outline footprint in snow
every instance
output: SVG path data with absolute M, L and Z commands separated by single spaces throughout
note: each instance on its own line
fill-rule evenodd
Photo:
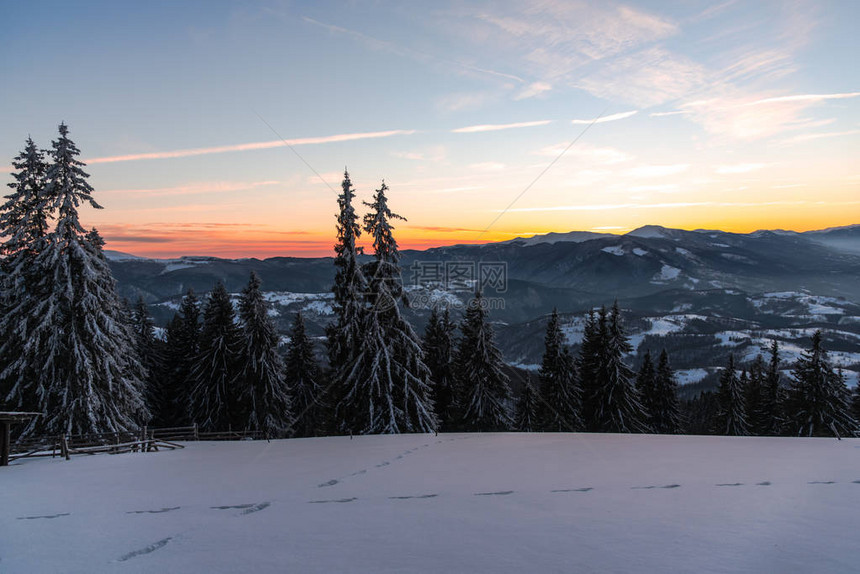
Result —
M 391 496 L 387 498 L 395 500 L 420 499 L 425 499 L 434 498 L 438 496 L 438 494 L 425 494 L 423 495 L 399 496 Z
M 670 484 L 668 485 L 664 485 L 660 486 L 656 485 L 642 486 L 636 486 L 630 488 L 632 489 L 654 489 L 658 488 L 663 489 L 671 489 L 678 488 L 682 485 L 678 484 Z
M 773 484 L 769 481 L 765 481 L 757 483 L 758 486 L 770 486 Z
M 811 481 L 807 483 L 810 484 L 834 484 L 837 482 L 833 481 Z
M 145 510 L 131 511 L 127 511 L 126 514 L 154 514 L 165 513 L 171 511 L 180 509 L 182 507 L 178 506 L 176 507 L 172 507 L 164 508 L 157 510 Z
M 263 502 L 258 504 L 253 505 L 243 510 L 239 515 L 246 515 L 258 512 L 267 508 L 272 504 L 269 502 Z
M 715 486 L 722 487 L 732 487 L 741 486 L 744 484 L 739 482 L 738 482 L 736 483 L 724 483 L 718 484 Z
M 251 508 L 256 505 L 252 503 L 250 504 L 229 505 L 219 506 L 215 506 L 209 507 L 212 509 L 224 510 L 233 509 L 247 509 Z
M 476 493 L 473 495 L 477 496 L 504 496 L 512 494 L 515 491 L 511 490 L 506 491 L 486 492 Z
M 368 471 L 365 469 L 364 469 L 351 473 L 350 476 L 356 476 L 361 475 L 366 473 Z
M 119 562 L 123 562 L 141 555 L 148 554 L 166 546 L 169 541 L 173 538 L 168 536 L 167 538 L 160 540 L 141 549 L 133 551 L 124 555 L 118 559 Z
M 326 482 L 319 484 L 318 487 L 321 488 L 326 487 L 333 486 L 339 483 L 339 480 L 335 479 L 333 479 Z
M 358 499 L 355 497 L 351 497 L 349 498 L 338 499 L 328 500 L 314 500 L 308 502 L 310 503 L 318 504 L 333 503 L 349 503 Z
M 390 465 L 390 462 L 386 461 L 382 462 L 382 463 L 375 465 L 376 468 L 381 468 Z
M 588 492 L 594 489 L 592 488 L 594 487 L 583 487 L 585 488 L 562 489 L 551 490 L 552 493 L 557 493 L 578 492 Z
M 32 516 L 18 517 L 17 520 L 25 520 L 46 519 L 54 519 L 59 517 L 68 516 L 71 514 L 69 513 L 58 513 L 60 514 L 48 515 L 36 516 Z

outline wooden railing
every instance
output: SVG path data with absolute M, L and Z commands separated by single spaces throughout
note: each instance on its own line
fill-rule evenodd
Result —
M 240 440 L 259 440 L 268 438 L 262 431 L 213 431 L 201 432 L 196 424 L 191 426 L 160 428 L 144 427 L 138 431 L 81 434 L 77 435 L 53 435 L 20 439 L 11 445 L 10 460 L 31 457 L 53 457 L 60 456 L 68 459 L 71 454 L 89 454 L 106 453 L 115 454 L 127 452 L 148 452 L 157 451 L 163 448 L 169 449 L 184 448 L 178 441 L 217 441 Z

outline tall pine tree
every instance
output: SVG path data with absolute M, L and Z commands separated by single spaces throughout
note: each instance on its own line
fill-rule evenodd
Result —
M 616 301 L 608 317 L 602 312 L 600 330 L 604 346 L 598 358 L 599 367 L 597 384 L 594 390 L 595 394 L 593 398 L 595 430 L 599 432 L 645 432 L 649 429 L 643 420 L 643 409 L 633 382 L 634 374 L 624 361 L 624 356 L 632 350 L 623 329 L 620 311 Z
M 247 286 L 243 289 L 239 302 L 239 316 L 241 327 L 241 347 L 238 359 L 239 408 L 244 412 L 247 428 L 264 433 L 265 437 L 280 438 L 286 436 L 292 425 L 291 402 L 285 372 L 284 363 L 278 349 L 278 334 L 275 326 L 268 314 L 268 308 L 260 288 L 262 283 L 256 273 L 252 272 Z
M 27 308 L 26 320 L 18 332 L 25 336 L 20 356 L 6 368 L 17 378 L 12 393 L 35 402 L 29 409 L 42 411 L 45 416 L 34 419 L 23 433 L 79 433 L 125 431 L 135 429 L 149 418 L 143 395 L 142 367 L 139 360 L 127 314 L 116 292 L 115 282 L 103 253 L 103 241 L 95 230 L 85 231 L 79 220 L 78 207 L 85 203 L 98 209 L 83 163 L 78 160 L 79 150 L 68 136 L 68 128 L 61 123 L 58 139 L 53 142 L 41 200 L 56 217 L 56 224 L 32 262 L 41 275 L 33 290 L 33 297 L 17 301 Z
M 469 303 L 461 327 L 462 335 L 459 340 L 455 360 L 455 375 L 458 387 L 462 389 L 463 421 L 463 429 L 482 432 L 509 430 L 512 424 L 511 411 L 511 395 L 508 376 L 504 373 L 501 353 L 495 344 L 493 327 L 488 321 L 487 310 L 480 290 Z
M 851 414 L 849 393 L 842 378 L 837 375 L 830 363 L 828 355 L 822 344 L 821 331 L 816 331 L 812 337 L 811 348 L 803 353 L 796 363 L 792 372 L 793 380 L 790 387 L 787 404 L 788 410 L 795 434 L 801 436 L 853 436 L 857 430 L 857 423 Z
M 306 332 L 303 316 L 300 312 L 295 314 L 286 356 L 286 381 L 292 397 L 295 420 L 292 433 L 297 437 L 316 437 L 324 431 L 326 406 L 322 401 L 321 373 L 314 355 L 313 345 Z
M 453 370 L 454 352 L 454 342 L 453 335 L 456 327 L 450 318 L 450 314 L 447 308 L 440 314 L 437 307 L 433 307 L 425 331 L 423 342 L 423 347 L 425 355 L 425 362 L 430 370 L 431 382 L 431 396 L 433 400 L 436 414 L 441 430 L 450 430 L 456 425 L 457 419 L 458 406 L 455 401 L 455 394 Z
M 237 385 L 237 370 L 241 345 L 239 329 L 235 322 L 235 313 L 230 297 L 223 284 L 219 282 L 209 294 L 203 313 L 203 323 L 200 338 L 200 347 L 191 372 L 190 407 L 190 418 L 204 431 L 244 430 L 247 425 L 246 413 L 240 406 Z
M 169 427 L 184 425 L 190 422 L 190 394 L 193 386 L 192 371 L 200 349 L 200 316 L 199 301 L 193 290 L 189 289 L 181 301 L 179 310 L 168 325 L 166 340 L 165 382 L 162 386 L 161 415 L 157 424 Z
M 731 354 L 720 378 L 717 394 L 718 409 L 715 421 L 715 431 L 719 434 L 731 436 L 744 436 L 749 434 L 744 399 L 744 389 L 735 369 L 734 356 Z
M 545 348 L 539 373 L 540 383 L 540 400 L 538 401 L 539 425 L 541 429 L 552 432 L 572 432 L 582 430 L 583 426 L 581 415 L 581 391 L 577 382 L 575 362 L 565 343 L 559 320 L 557 309 L 554 309 L 548 321 L 544 342 Z
M 530 381 L 525 379 L 521 393 L 517 401 L 514 420 L 514 430 L 521 432 L 534 432 L 540 430 L 541 426 L 541 422 L 539 416 L 540 405 L 538 399 L 537 394 Z
M 164 343 L 156 338 L 154 322 L 141 295 L 131 311 L 131 322 L 138 354 L 145 373 L 145 398 L 152 417 L 150 422 L 154 425 L 162 422 L 165 397 L 163 386 L 165 378 L 165 351 Z
M 663 349 L 658 360 L 655 382 L 655 399 L 651 404 L 649 424 L 655 433 L 674 434 L 681 432 L 681 419 L 680 408 L 677 393 L 677 385 L 674 374 L 669 363 L 668 353 Z
M 356 244 L 362 230 L 353 204 L 355 193 L 349 174 L 345 170 L 341 193 L 338 197 L 337 234 L 334 263 L 336 270 L 333 288 L 333 306 L 335 321 L 327 327 L 328 354 L 331 376 L 332 401 L 334 409 L 331 423 L 335 431 L 350 432 L 348 421 L 356 417 L 355 413 L 347 410 L 355 405 L 343 402 L 350 390 L 348 380 L 356 357 L 364 339 L 362 323 L 365 315 L 364 298 L 366 283 L 358 257 L 363 249 Z
M 657 410 L 656 401 L 657 373 L 651 357 L 650 349 L 644 355 L 642 364 L 636 378 L 636 387 L 639 394 L 643 410 L 645 421 L 653 428 L 654 426 L 653 421 L 654 417 L 653 413 Z
M 339 407 L 344 413 L 344 421 L 351 432 L 365 434 L 415 432 L 432 432 L 437 424 L 430 395 L 430 370 L 424 362 L 420 340 L 408 322 L 401 316 L 400 303 L 403 298 L 398 246 L 393 236 L 392 220 L 404 219 L 390 210 L 385 193 L 388 189 L 384 182 L 374 196 L 374 202 L 365 204 L 371 209 L 365 218 L 365 230 L 373 239 L 374 261 L 368 264 L 364 274 L 367 278 L 366 291 L 364 295 L 365 309 L 361 323 L 363 342 L 350 366 L 344 382 L 346 392 Z

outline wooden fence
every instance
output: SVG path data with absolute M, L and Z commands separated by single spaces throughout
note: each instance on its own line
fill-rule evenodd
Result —
M 114 454 L 130 452 L 150 452 L 166 449 L 185 448 L 176 441 L 206 441 L 251 440 L 267 439 L 264 433 L 257 431 L 232 431 L 200 432 L 196 424 L 191 426 L 163 428 L 150 428 L 146 427 L 134 432 L 119 432 L 70 435 L 55 435 L 20 439 L 11 445 L 10 460 L 31 457 L 53 457 L 60 456 L 68 459 L 73 454 L 94 454 L 105 453 Z

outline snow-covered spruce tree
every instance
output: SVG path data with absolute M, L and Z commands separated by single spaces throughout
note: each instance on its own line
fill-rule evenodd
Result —
M 60 124 L 58 140 L 53 141 L 43 198 L 50 198 L 49 210 L 56 215 L 56 226 L 46 237 L 44 248 L 36 256 L 34 264 L 42 274 L 35 288 L 37 300 L 31 305 L 22 355 L 10 367 L 19 376 L 33 375 L 33 379 L 18 379 L 21 386 L 31 388 L 37 400 L 37 407 L 44 415 L 33 420 L 23 433 L 84 433 L 134 430 L 149 418 L 143 395 L 143 368 L 138 359 L 134 338 L 125 309 L 116 292 L 115 282 L 102 250 L 104 242 L 95 230 L 85 231 L 79 222 L 78 207 L 84 203 L 100 209 L 93 197 L 82 162 L 76 159 L 80 152 L 68 136 L 67 126 Z
M 749 370 L 748 382 L 745 386 L 745 404 L 749 434 L 756 436 L 765 436 L 769 422 L 769 418 L 764 408 L 764 404 L 767 391 L 766 386 L 765 365 L 763 357 L 759 352 L 754 360 Z
M 239 395 L 236 383 L 241 340 L 231 299 L 223 284 L 219 282 L 209 294 L 204 309 L 199 351 L 195 359 L 191 374 L 192 386 L 190 390 L 190 419 L 205 431 L 225 431 L 231 428 L 239 430 L 247 427 L 246 413 L 239 407 Z
M 651 413 L 649 424 L 654 432 L 664 434 L 676 434 L 681 432 L 681 416 L 679 403 L 677 395 L 677 385 L 674 374 L 669 363 L 668 353 L 663 349 L 659 357 L 656 371 L 655 398 L 651 405 Z
M 545 339 L 545 348 L 539 373 L 540 387 L 540 396 L 535 398 L 538 404 L 539 428 L 551 432 L 572 432 L 582 430 L 584 425 L 581 416 L 581 392 L 577 379 L 575 362 L 565 343 L 559 320 L 557 309 L 553 309 L 547 324 Z
M 157 422 L 158 425 L 167 427 L 184 425 L 190 423 L 190 391 L 193 385 L 192 370 L 200 348 L 200 316 L 199 301 L 193 290 L 189 289 L 181 301 L 179 310 L 168 325 L 166 340 L 166 351 L 165 380 L 162 386 L 161 416 Z
M 158 340 L 155 335 L 154 321 L 149 313 L 147 305 L 141 295 L 131 311 L 131 324 L 135 338 L 135 343 L 139 358 L 145 372 L 144 383 L 144 396 L 152 417 L 151 423 L 156 424 L 161 421 L 164 404 L 165 357 L 166 351 L 163 341 Z
M 295 419 L 293 426 L 293 437 L 311 437 L 320 435 L 324 430 L 324 418 L 326 406 L 322 401 L 321 373 L 314 354 L 313 345 L 306 332 L 303 316 L 299 311 L 295 316 L 290 335 L 290 340 L 287 346 L 286 363 L 285 371 L 287 384 L 292 397 L 292 402 Z
M 42 274 L 35 265 L 36 255 L 44 249 L 48 225 L 49 212 L 43 200 L 47 165 L 42 151 L 38 149 L 32 139 L 28 138 L 25 149 L 12 160 L 14 182 L 7 184 L 14 191 L 5 196 L 6 200 L 0 208 L 0 306 L 0 409 L 24 408 L 34 410 L 36 398 L 21 396 L 25 381 L 34 379 L 32 374 L 26 374 L 19 368 L 6 371 L 22 354 L 32 308 L 39 297 L 36 287 Z M 17 384 L 17 391 L 13 397 L 8 395 Z
M 458 387 L 462 389 L 463 397 L 463 419 L 461 426 L 466 430 L 482 432 L 509 430 L 512 424 L 510 409 L 511 395 L 508 376 L 504 373 L 501 353 L 495 343 L 492 325 L 488 321 L 487 312 L 482 294 L 479 290 L 474 298 L 470 301 L 461 324 L 461 336 L 459 340 L 455 357 L 455 376 Z
M 856 421 L 860 421 L 860 384 L 857 384 L 854 388 L 852 396 L 852 414 L 855 420 Z
M 529 380 L 525 380 L 519 397 L 517 401 L 514 420 L 514 430 L 521 432 L 535 432 L 540 430 L 541 426 L 539 415 L 540 406 L 536 391 Z
M 362 231 L 354 205 L 355 191 L 347 171 L 345 170 L 341 193 L 338 197 L 337 234 L 334 263 L 336 270 L 333 288 L 335 321 L 327 327 L 328 356 L 331 373 L 331 397 L 321 397 L 332 406 L 329 425 L 335 432 L 350 432 L 347 421 L 354 418 L 354 413 L 346 411 L 354 405 L 344 403 L 344 398 L 348 392 L 347 379 L 356 356 L 363 342 L 362 323 L 364 315 L 364 304 L 363 295 L 366 289 L 366 283 L 358 258 L 363 249 L 356 245 Z
M 442 430 L 452 430 L 458 422 L 458 406 L 455 400 L 457 396 L 455 392 L 453 371 L 454 351 L 454 332 L 456 327 L 450 318 L 450 314 L 447 308 L 440 314 L 437 307 L 433 307 L 425 331 L 423 341 L 423 348 L 425 356 L 425 362 L 430 370 L 431 380 L 431 397 L 434 402 L 435 413 Z
M 726 366 L 723 370 L 719 383 L 717 394 L 718 409 L 715 419 L 715 432 L 722 435 L 733 436 L 745 436 L 749 434 L 744 399 L 744 389 L 736 373 L 733 354 L 730 354 Z
M 851 414 L 849 393 L 843 380 L 837 375 L 829 361 L 827 351 L 823 348 L 820 330 L 813 334 L 811 349 L 803 352 L 795 364 L 792 374 L 793 379 L 790 385 L 787 404 L 789 418 L 795 434 L 799 436 L 853 436 L 857 431 L 857 423 Z
M 644 419 L 653 429 L 653 413 L 656 411 L 657 393 L 656 369 L 652 360 L 650 350 L 644 355 L 642 365 L 636 377 L 636 389 L 639 394 L 643 409 Z
M 624 363 L 624 355 L 632 350 L 623 329 L 619 307 L 616 302 L 606 320 L 605 346 L 594 400 L 596 428 L 600 432 L 646 432 L 649 428 L 643 420 L 643 408 L 640 402 L 633 382 L 634 372 Z
M 286 436 L 292 425 L 292 410 L 289 390 L 285 378 L 284 362 L 278 350 L 278 334 L 275 326 L 268 314 L 268 308 L 260 288 L 262 283 L 256 273 L 252 272 L 250 278 L 239 299 L 239 318 L 241 326 L 241 343 L 237 373 L 239 389 L 238 401 L 242 420 L 246 420 L 246 427 L 252 430 L 263 432 L 266 437 L 279 438 Z
M 785 390 L 781 384 L 780 362 L 781 358 L 777 341 L 773 340 L 769 349 L 769 358 L 764 378 L 764 391 L 761 398 L 760 413 L 762 420 L 762 434 L 769 436 L 778 436 L 786 429 L 785 412 Z
M 393 233 L 392 219 L 404 219 L 389 209 L 385 192 L 389 189 L 383 181 L 372 202 L 366 204 L 370 209 L 364 220 L 366 232 L 373 238 L 374 260 L 366 265 L 363 273 L 367 280 L 364 300 L 366 308 L 361 321 L 363 341 L 344 381 L 347 391 L 342 400 L 348 430 L 361 434 L 386 434 L 408 432 L 433 432 L 437 426 L 429 387 L 430 371 L 424 361 L 420 340 L 408 322 L 401 316 L 400 303 L 404 298 L 399 263 L 399 251 Z
M 586 430 L 596 431 L 598 426 L 597 419 L 597 406 L 595 402 L 598 395 L 598 388 L 606 344 L 606 311 L 604 306 L 597 316 L 592 308 L 586 316 L 583 335 L 578 357 L 576 361 L 582 393 L 582 417 Z

